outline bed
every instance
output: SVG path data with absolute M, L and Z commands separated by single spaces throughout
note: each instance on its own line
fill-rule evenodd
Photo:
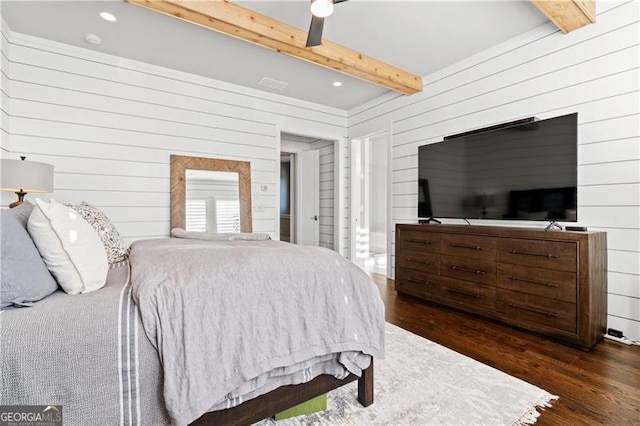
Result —
M 28 307 L 9 307 L 1 312 L 1 405 L 63 405 L 64 424 L 250 424 L 351 381 L 359 380 L 358 399 L 365 407 L 373 402 L 373 357 L 384 356 L 384 312 L 377 289 L 365 273 L 333 251 L 316 247 L 300 247 L 252 234 L 212 240 L 186 235 L 181 238 L 166 238 L 134 242 L 125 260 L 110 264 L 105 287 L 82 294 L 69 294 L 59 289 Z M 5 254 L 7 238 L 3 238 L 3 260 Z M 28 279 L 31 269 L 23 271 Z

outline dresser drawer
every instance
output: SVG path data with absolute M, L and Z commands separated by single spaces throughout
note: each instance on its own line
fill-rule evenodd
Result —
M 538 267 L 549 269 L 576 272 L 577 268 L 577 244 L 573 242 L 547 241 L 505 238 L 499 239 L 497 256 L 499 262 L 506 263 Z
M 440 294 L 440 287 L 439 283 L 440 277 L 415 271 L 403 270 L 404 271 L 399 271 L 395 281 L 397 291 L 419 297 L 430 299 L 435 295 Z
M 463 257 L 471 257 L 475 259 L 492 260 L 496 259 L 496 239 L 491 237 L 478 236 L 472 235 L 444 235 L 442 238 L 442 253 L 448 255 Z
M 496 282 L 496 262 L 466 257 L 441 256 L 441 275 L 453 278 L 485 284 L 495 286 Z
M 432 253 L 440 253 L 441 247 L 441 234 L 436 233 L 413 231 L 403 231 L 401 233 L 399 243 L 399 249 L 404 250 L 424 251 Z
M 568 332 L 575 333 L 577 329 L 577 325 L 576 304 L 572 303 L 559 301 L 501 289 L 497 291 L 496 310 L 507 317 L 509 322 L 524 321 L 537 325 L 541 325 Z
M 419 271 L 432 274 L 440 274 L 440 256 L 437 254 L 425 252 L 405 251 L 404 250 L 399 252 L 395 259 L 397 268 L 403 269 L 405 268 L 411 270 Z
M 484 286 L 469 282 L 446 278 L 442 277 L 440 284 L 440 291 L 443 298 L 454 303 L 454 304 L 463 306 L 472 310 L 476 309 L 489 310 L 493 310 L 495 303 L 495 288 Z
M 576 273 L 563 271 L 556 271 L 545 269 L 501 263 L 498 266 L 498 271 L 497 286 L 504 289 L 511 290 L 552 299 L 575 303 L 577 290 L 577 277 Z

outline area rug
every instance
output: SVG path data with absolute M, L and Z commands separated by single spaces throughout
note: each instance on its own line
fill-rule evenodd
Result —
M 384 360 L 375 360 L 375 403 L 366 409 L 357 402 L 357 381 L 329 393 L 327 411 L 275 422 L 271 420 L 262 423 L 282 426 L 305 425 L 527 425 L 535 423 L 539 414 L 536 408 L 549 407 L 551 400 L 558 398 L 537 387 L 393 325 L 386 323 L 386 356 Z

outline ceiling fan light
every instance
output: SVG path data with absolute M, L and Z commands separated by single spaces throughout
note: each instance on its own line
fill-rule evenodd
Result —
M 332 0 L 313 0 L 311 3 L 311 11 L 313 15 L 318 17 L 323 18 L 330 16 L 333 12 L 334 8 L 334 4 Z

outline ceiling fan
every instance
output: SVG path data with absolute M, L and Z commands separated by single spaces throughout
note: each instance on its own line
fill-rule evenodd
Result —
M 311 0 L 311 6 L 312 18 L 307 39 L 306 46 L 307 47 L 317 46 L 321 44 L 324 22 L 324 18 L 329 16 L 333 13 L 334 5 L 349 0 Z

